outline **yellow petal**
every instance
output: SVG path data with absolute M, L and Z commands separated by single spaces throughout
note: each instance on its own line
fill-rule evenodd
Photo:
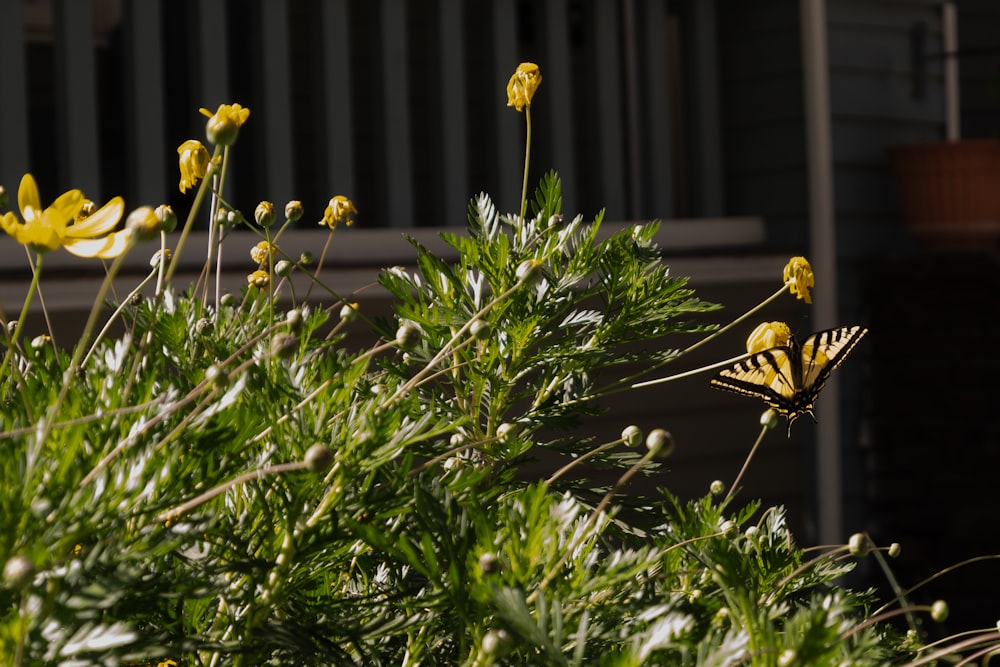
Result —
M 33 217 L 41 212 L 42 208 L 36 181 L 30 173 L 26 173 L 22 178 L 18 191 L 18 206 L 26 220 Z
M 61 221 L 63 227 L 75 219 L 83 207 L 86 200 L 80 190 L 75 189 L 66 192 L 61 195 L 46 209 L 46 213 L 58 217 Z
M 123 214 L 124 202 L 121 197 L 115 197 L 97 211 L 86 218 L 67 227 L 64 234 L 67 238 L 74 239 L 92 238 L 110 232 L 117 224 Z
M 126 229 L 101 238 L 91 239 L 65 239 L 65 247 L 67 251 L 79 257 L 108 259 L 116 257 L 121 254 L 128 248 L 130 236 Z

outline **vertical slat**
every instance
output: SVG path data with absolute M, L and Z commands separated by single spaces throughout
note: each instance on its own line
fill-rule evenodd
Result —
M 128 0 L 125 13 L 127 25 L 127 63 L 129 92 L 126 102 L 131 108 L 130 118 L 131 146 L 128 169 L 131 190 L 136 194 L 136 204 L 156 204 L 164 200 L 166 183 L 165 123 L 159 0 Z
M 240 102 L 229 98 L 228 65 L 228 33 L 226 25 L 225 6 L 224 0 L 198 0 L 195 4 L 197 31 L 197 48 L 198 58 L 191 65 L 193 79 L 196 83 L 195 98 L 198 106 L 213 110 L 222 103 Z M 199 130 L 204 127 L 204 119 L 199 116 L 196 122 Z
M 381 12 L 383 72 L 383 89 L 385 124 L 385 140 L 389 227 L 413 227 L 412 202 L 412 152 L 409 107 L 408 61 L 407 54 L 407 0 L 382 0 Z
M 28 91 L 26 85 L 24 42 L 24 24 L 21 0 L 0 0 L 0 25 L 4 26 L 4 34 L 0 42 L 0 79 L 3 83 L 4 94 L 0 94 L 0 183 L 6 187 L 11 203 L 16 202 L 17 187 L 24 172 L 29 171 L 27 112 Z
M 441 80 L 448 90 L 442 91 L 442 97 L 446 100 L 442 107 L 444 154 L 444 179 L 445 225 L 460 226 L 464 224 L 465 203 L 469 197 L 467 189 L 467 118 L 465 101 L 467 97 L 465 81 L 463 15 L 462 8 L 463 0 L 441 0 L 439 8 Z
M 572 78 L 567 24 L 568 20 L 567 0 L 549 0 L 545 3 L 548 68 L 550 74 L 546 77 L 546 68 L 542 68 L 544 92 L 544 104 L 548 105 L 549 129 L 552 137 L 554 167 L 563 181 L 562 198 L 562 212 L 570 216 L 576 215 L 576 159 L 573 138 L 574 134 L 573 107 L 571 84 Z M 529 191 L 533 186 L 529 182 Z
M 717 56 L 718 48 L 716 29 L 716 0 L 700 0 L 694 4 L 694 27 L 697 74 L 694 78 L 696 105 L 696 153 L 699 157 L 698 171 L 694 178 L 697 215 L 706 217 L 719 216 L 725 210 L 723 179 L 723 166 L 721 140 L 721 123 Z
M 99 170 L 99 152 L 94 43 L 93 3 L 76 0 L 55 0 L 55 37 L 56 102 L 61 149 L 60 172 L 61 188 L 80 188 L 87 196 L 96 200 L 101 197 Z
M 518 210 L 520 199 L 523 164 L 523 147 L 519 128 L 523 121 L 522 114 L 518 114 L 511 108 L 505 108 L 496 113 L 496 130 L 499 176 L 495 196 L 498 209 L 505 212 L 512 212 Z M 493 0 L 494 85 L 497 91 L 498 107 L 506 104 L 505 86 L 518 65 L 516 18 L 516 0 Z
M 670 79 L 667 46 L 670 37 L 666 4 L 661 0 L 647 0 L 642 6 L 641 21 L 645 28 L 645 48 L 642 58 L 646 67 L 644 87 L 647 95 L 643 106 L 647 115 L 647 135 L 644 144 L 647 154 L 644 163 L 649 171 L 649 178 L 644 181 L 651 185 L 645 195 L 645 199 L 651 208 L 644 217 L 655 218 L 670 218 L 676 213 L 674 207 L 671 124 L 670 111 Z
M 323 101 L 327 125 L 325 134 L 326 148 L 326 164 L 330 185 L 333 190 L 330 195 L 340 193 L 350 197 L 355 195 L 353 128 L 353 102 L 350 98 L 350 71 L 349 67 L 350 41 L 347 0 L 324 0 L 321 9 L 322 33 L 326 38 L 322 40 L 323 74 Z
M 598 107 L 600 159 L 599 164 L 602 188 L 601 196 L 608 218 L 614 220 L 624 220 L 626 211 L 624 179 L 626 172 L 623 147 L 625 146 L 621 107 L 622 89 L 620 72 L 622 68 L 621 51 L 619 39 L 619 17 L 616 12 L 618 2 L 614 0 L 597 0 L 595 8 L 596 43 L 601 46 L 601 53 L 597 59 L 596 90 L 600 91 L 595 101 Z
M 261 24 L 263 28 L 261 73 L 263 81 L 263 113 L 257 116 L 256 121 L 264 125 L 266 194 L 260 195 L 276 202 L 285 202 L 293 197 L 293 161 L 292 156 L 290 64 L 287 4 L 284 0 L 260 0 Z

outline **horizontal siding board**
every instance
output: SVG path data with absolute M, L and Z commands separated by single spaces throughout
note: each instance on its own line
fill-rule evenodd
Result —
M 776 75 L 787 76 L 801 76 L 801 62 L 797 56 L 799 48 L 798 27 L 794 26 L 784 30 L 767 33 L 739 33 L 725 38 L 728 43 L 723 52 L 724 61 L 723 65 L 726 81 L 732 81 L 747 78 L 755 79 L 772 77 Z M 747 57 L 747 53 L 752 53 L 753 57 Z
M 828 24 L 835 27 L 856 26 L 867 28 L 879 27 L 883 28 L 908 29 L 917 21 L 926 21 L 930 29 L 939 24 L 941 0 L 908 0 L 904 2 L 873 2 L 869 0 L 834 0 L 827 3 L 827 16 Z
M 879 78 L 853 72 L 835 71 L 830 74 L 830 90 L 831 112 L 835 117 L 840 114 L 865 115 L 879 119 L 890 119 L 900 121 L 917 121 L 938 122 L 943 118 L 944 102 L 944 87 L 933 85 L 928 86 L 926 98 L 914 101 L 911 94 L 911 82 L 908 76 L 888 76 Z
M 857 71 L 870 71 L 873 76 L 900 75 L 909 76 L 913 69 L 911 38 L 908 31 L 893 31 L 887 30 L 831 27 L 828 33 L 830 64 L 832 71 L 846 68 Z M 937 79 L 943 76 L 943 64 L 941 59 L 933 58 L 926 62 L 927 76 Z M 941 51 L 940 37 L 928 39 L 926 47 L 929 53 Z
M 800 122 L 802 118 L 802 83 L 800 73 L 790 73 L 752 80 L 742 79 L 727 82 L 725 86 L 722 113 L 727 126 L 736 128 L 764 123 L 787 122 Z
M 800 123 L 778 123 L 769 125 L 761 125 L 738 132 L 730 133 L 727 144 L 728 154 L 727 167 L 730 171 L 741 172 L 754 169 L 793 168 L 805 168 L 805 136 Z
M 887 148 L 894 144 L 934 141 L 940 138 L 940 124 L 930 122 L 902 122 L 894 120 L 874 119 L 868 116 L 840 116 L 836 120 L 833 130 L 833 156 L 836 164 L 859 163 L 886 165 L 888 163 Z

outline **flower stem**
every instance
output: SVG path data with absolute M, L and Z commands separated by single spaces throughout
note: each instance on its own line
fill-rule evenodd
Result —
M 39 254 L 36 262 L 33 268 L 32 278 L 13 332 L 11 333 L 5 327 L 5 337 L 7 340 L 7 350 L 2 365 L 0 365 L 0 379 L 3 379 L 9 365 L 13 363 L 12 356 L 20 335 L 23 330 L 27 314 L 34 295 L 38 288 L 39 279 L 41 272 L 43 255 Z
M 525 155 L 520 211 L 520 217 L 523 222 L 526 214 L 527 202 L 527 193 L 532 134 L 532 125 L 531 120 L 530 105 L 525 107 L 526 129 Z
M 763 425 L 759 434 L 740 470 L 729 490 L 725 498 L 727 502 L 735 492 L 740 482 L 752 459 L 763 440 L 765 433 L 769 430 L 769 426 Z

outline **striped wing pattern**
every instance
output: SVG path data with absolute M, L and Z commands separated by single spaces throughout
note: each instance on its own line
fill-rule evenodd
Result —
M 713 387 L 760 398 L 778 413 L 786 417 L 790 425 L 801 414 L 807 413 L 811 415 L 814 402 L 830 375 L 841 363 L 867 333 L 867 329 L 860 326 L 849 326 L 815 332 L 801 343 L 790 337 L 787 346 L 771 348 L 757 353 L 721 372 L 710 381 Z

